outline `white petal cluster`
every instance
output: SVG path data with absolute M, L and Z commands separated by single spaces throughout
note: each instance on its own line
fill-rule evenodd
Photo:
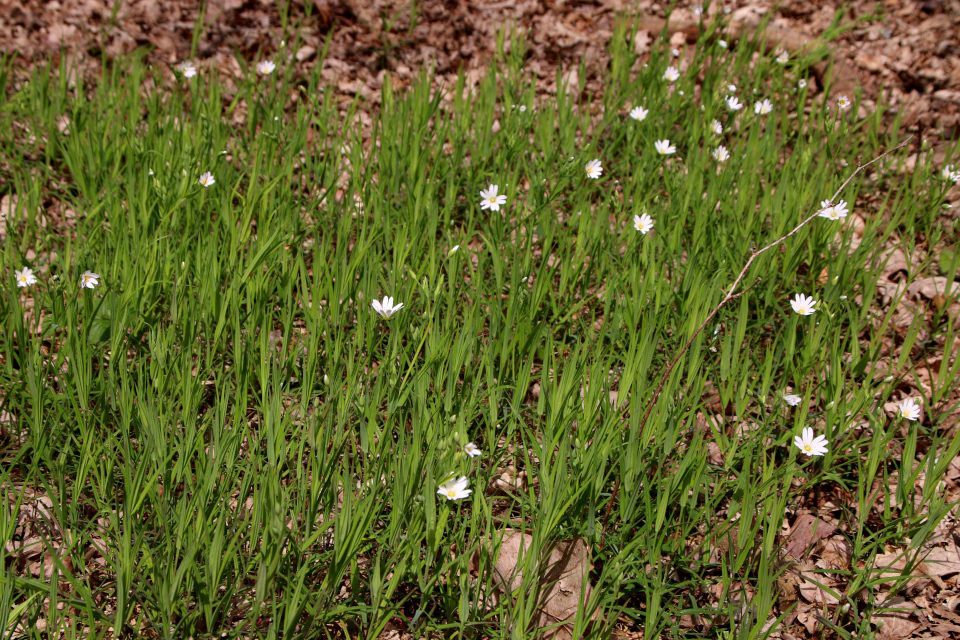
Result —
M 383 302 L 373 299 L 372 306 L 376 313 L 385 319 L 389 319 L 398 311 L 403 308 L 404 304 L 400 303 L 394 306 L 394 298 L 390 296 L 385 296 L 382 301 Z
M 710 126 L 710 130 L 716 135 L 721 135 L 723 132 L 723 127 L 721 123 L 717 120 L 713 120 Z
M 823 435 L 817 436 L 815 439 L 813 429 L 809 427 L 805 427 L 802 431 L 802 435 L 795 437 L 794 443 L 802 452 L 808 456 L 822 456 L 828 452 L 827 444 L 830 442 Z
M 215 183 L 215 179 L 211 172 L 208 171 L 201 175 L 199 179 L 199 183 L 204 187 L 207 188 L 211 186 Z
M 754 108 L 757 115 L 765 115 L 770 113 L 773 109 L 773 105 L 769 99 L 765 99 L 762 101 L 757 101 Z
M 636 106 L 631 110 L 629 114 L 631 118 L 637 121 L 642 121 L 648 116 L 649 110 L 644 108 L 641 106 Z
M 442 496 L 446 497 L 448 501 L 464 499 L 472 493 L 472 490 L 466 488 L 469 482 L 465 476 L 461 476 L 457 479 L 452 479 L 441 485 L 438 489 L 437 493 Z
M 81 288 L 85 288 L 94 289 L 99 283 L 100 275 L 87 270 L 81 275 L 80 284 Z
M 498 195 L 498 185 L 490 184 L 487 190 L 481 190 L 480 195 L 481 199 L 480 206 L 483 210 L 489 209 L 493 211 L 499 211 L 500 207 L 501 206 L 506 204 L 507 196 L 502 194 Z
M 670 82 L 675 82 L 680 76 L 679 70 L 673 66 L 668 66 L 663 75 L 663 79 L 664 79 Z
M 840 200 L 835 206 L 829 200 L 825 200 L 820 203 L 822 209 L 818 216 L 836 221 L 846 217 L 849 213 L 847 204 L 844 200 Z
M 784 401 L 790 406 L 797 406 L 802 400 L 801 396 L 793 394 L 784 394 L 783 397 Z
M 32 270 L 28 267 L 25 267 L 21 270 L 14 270 L 15 278 L 18 288 L 22 288 L 34 285 L 38 281 Z
M 271 74 L 275 70 L 276 66 L 274 62 L 269 60 L 265 60 L 258 63 L 256 68 L 258 72 L 262 75 L 267 75 Z
M 902 418 L 909 421 L 916 421 L 920 418 L 921 409 L 916 400 L 912 398 L 907 398 L 898 405 L 897 415 Z
M 598 179 L 602 174 L 603 169 L 601 163 L 599 159 L 595 159 L 587 163 L 585 170 L 588 178 L 594 179 Z
M 815 307 L 816 301 L 811 297 L 798 293 L 793 300 L 790 301 L 791 306 L 796 313 L 805 316 L 811 315 L 816 311 Z
M 654 225 L 654 221 L 648 214 L 644 213 L 643 214 L 634 216 L 634 226 L 635 230 L 645 235 L 653 229 Z
M 725 101 L 728 109 L 732 111 L 737 111 L 741 109 L 743 105 L 736 96 L 728 96 Z
M 655 141 L 655 147 L 658 153 L 662 155 L 670 155 L 676 153 L 676 147 L 670 143 L 669 139 L 664 139 Z
M 724 145 L 719 145 L 712 153 L 713 158 L 719 162 L 724 162 L 730 158 L 730 155 L 727 149 Z

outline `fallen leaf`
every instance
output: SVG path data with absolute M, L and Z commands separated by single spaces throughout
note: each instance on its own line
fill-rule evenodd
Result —
M 561 541 L 548 546 L 549 554 L 545 562 L 538 563 L 526 555 L 533 541 L 533 535 L 517 532 L 507 532 L 503 537 L 495 563 L 494 580 L 499 588 L 501 597 L 514 592 L 521 587 L 523 580 L 523 564 L 538 566 L 535 584 L 540 585 L 540 593 L 536 594 L 539 604 L 537 625 L 541 628 L 562 625 L 548 630 L 544 637 L 560 640 L 569 640 L 572 636 L 573 623 L 581 601 L 586 602 L 590 597 L 592 590 L 588 577 L 592 567 L 589 548 L 583 538 Z M 599 618 L 598 610 L 591 619 L 595 620 Z
M 802 514 L 797 520 L 789 536 L 785 549 L 788 554 L 796 558 L 801 558 L 808 548 L 820 540 L 833 534 L 836 527 L 823 521 L 811 514 Z
M 921 623 L 911 619 L 912 612 L 917 610 L 916 605 L 899 597 L 890 599 L 883 607 L 893 609 L 874 616 L 873 621 L 878 627 L 876 640 L 898 640 L 909 637 L 920 627 Z

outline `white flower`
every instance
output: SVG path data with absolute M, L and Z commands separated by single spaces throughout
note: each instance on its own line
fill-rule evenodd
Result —
M 801 89 L 806 88 L 807 84 L 807 80 L 805 79 L 800 79 L 798 82 L 798 88 Z
M 21 270 L 15 270 L 15 277 L 18 288 L 28 287 L 33 285 L 38 281 L 32 270 L 28 267 L 25 267 Z
M 389 296 L 385 296 L 382 302 L 374 299 L 372 303 L 372 306 L 376 313 L 385 319 L 390 319 L 393 314 L 403 308 L 404 304 L 402 302 L 394 307 L 394 298 Z
M 921 410 L 915 399 L 911 398 L 907 398 L 898 405 L 897 415 L 909 421 L 915 421 L 919 419 Z
M 789 301 L 795 313 L 806 316 L 812 314 L 816 311 L 815 306 L 816 302 L 812 297 L 808 297 L 803 294 L 797 293 L 795 299 Z
M 468 479 L 463 475 L 458 479 L 451 479 L 439 487 L 437 493 L 445 497 L 449 500 L 459 500 L 468 497 L 472 491 L 466 488 L 468 485 Z
M 960 182 L 960 170 L 955 170 L 954 165 L 949 165 L 944 167 L 941 174 L 943 179 L 947 181 L 951 181 L 955 183 Z
M 215 179 L 211 172 L 208 171 L 200 176 L 199 183 L 206 188 L 207 188 L 215 183 Z
M 183 61 L 177 66 L 177 70 L 186 78 L 189 79 L 195 77 L 197 74 L 197 70 L 193 63 L 189 61 Z
M 823 208 L 819 216 L 835 221 L 844 218 L 848 215 L 848 205 L 844 200 L 840 200 L 836 205 L 832 205 L 829 201 L 825 200 L 820 203 Z
M 647 117 L 649 110 L 644 108 L 641 106 L 636 106 L 631 110 L 629 114 L 632 119 L 639 121 L 643 121 Z
M 700 4 L 696 4 L 691 7 L 692 12 L 695 17 L 699 17 L 702 16 L 703 12 L 703 6 Z
M 587 163 L 585 169 L 588 178 L 597 179 L 601 176 L 603 169 L 601 163 L 599 159 L 595 159 Z
M 644 213 L 641 215 L 634 215 L 634 228 L 639 232 L 645 235 L 654 228 L 654 221 L 648 214 Z
M 735 93 L 737 89 L 736 85 L 730 84 L 728 84 L 726 88 L 729 93 Z
M 81 275 L 80 284 L 81 288 L 87 288 L 92 289 L 96 287 L 101 276 L 88 270 Z
M 473 442 L 469 442 L 464 448 L 465 453 L 472 458 L 479 456 L 483 453 Z
M 773 107 L 772 103 L 769 99 L 764 99 L 762 102 L 758 100 L 755 104 L 755 114 L 762 115 L 768 114 L 772 111 Z
M 680 76 L 679 70 L 673 66 L 668 66 L 663 75 L 663 79 L 673 82 L 677 80 Z
M 519 107 L 519 111 L 521 112 L 525 112 L 527 109 L 528 108 L 524 105 L 522 105 Z
M 781 64 L 785 64 L 789 59 L 789 55 L 787 51 L 782 51 L 776 58 L 776 62 Z
M 726 104 L 728 109 L 734 111 L 740 110 L 743 106 L 743 104 L 739 102 L 738 98 L 735 96 L 728 96 L 726 99 Z
M 454 254 L 459 250 L 460 246 L 461 245 L 456 245 L 450 249 L 448 253 L 448 256 L 452 256 Z
M 676 147 L 669 143 L 671 142 L 667 139 L 655 141 L 655 147 L 658 153 L 664 155 L 668 155 L 676 153 Z
M 269 60 L 265 60 L 257 63 L 257 70 L 260 74 L 265 75 L 269 75 L 275 70 L 276 66 L 274 62 Z
M 839 97 L 837 103 L 839 108 L 843 110 L 849 107 L 851 103 L 847 96 L 844 95 Z
M 727 149 L 724 145 L 719 145 L 712 153 L 713 158 L 719 162 L 723 162 L 729 159 L 730 155 Z
M 720 40 L 719 39 L 718 44 L 721 48 L 726 49 L 728 48 L 728 43 L 724 40 Z
M 722 124 L 718 120 L 713 120 L 710 126 L 710 130 L 716 135 L 722 134 L 723 130 Z
M 796 395 L 792 394 L 784 394 L 783 398 L 789 406 L 797 406 L 802 400 L 801 396 Z
M 673 57 L 679 57 L 680 53 L 679 49 L 674 48 L 674 49 L 671 50 L 671 53 Z
M 802 431 L 802 436 L 796 436 L 794 442 L 801 451 L 808 456 L 822 456 L 829 451 L 826 445 L 830 442 L 823 435 L 817 436 L 815 439 L 813 429 L 809 427 L 805 427 Z
M 487 190 L 480 190 L 481 201 L 480 204 L 482 210 L 489 209 L 493 211 L 499 211 L 501 205 L 505 205 L 507 200 L 506 195 L 498 195 L 498 185 L 490 184 Z

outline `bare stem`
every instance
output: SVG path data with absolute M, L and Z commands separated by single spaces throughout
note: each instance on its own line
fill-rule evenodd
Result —
M 651 399 L 641 420 L 639 431 L 642 433 L 669 377 L 677 364 L 696 338 L 726 304 L 747 292 L 733 293 L 747 273 L 754 260 L 767 251 L 779 245 L 797 233 L 825 209 L 821 208 L 802 221 L 796 228 L 773 242 L 751 254 L 725 296 L 693 333 L 688 340 L 668 364 Z M 859 172 L 890 154 L 906 146 L 913 137 L 912 135 L 904 139 L 896 146 L 864 164 L 859 164 L 853 172 L 837 190 L 831 199 L 831 203 L 835 202 L 844 189 Z M 619 477 L 607 506 L 603 528 L 605 529 L 620 486 Z M 623 413 L 627 412 L 628 408 L 624 408 Z

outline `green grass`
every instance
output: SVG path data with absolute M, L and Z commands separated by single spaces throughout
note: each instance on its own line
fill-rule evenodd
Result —
M 15 194 L 2 251 L 0 409 L 8 414 L 0 473 L 2 538 L 16 543 L 31 526 L 49 551 L 37 575 L 6 549 L 0 628 L 38 639 L 57 629 L 66 637 L 378 637 L 388 624 L 419 637 L 532 638 L 545 585 L 534 567 L 556 541 L 583 538 L 592 552 L 591 593 L 582 606 L 573 633 L 604 637 L 619 617 L 651 638 L 702 635 L 679 627 L 684 615 L 707 616 L 709 637 L 760 638 L 779 616 L 776 581 L 787 568 L 780 532 L 785 515 L 829 500 L 855 555 L 851 570 L 839 576 L 849 608 L 823 611 L 836 638 L 869 637 L 874 604 L 855 595 L 883 578 L 862 568 L 891 546 L 916 552 L 950 508 L 937 481 L 960 445 L 941 430 L 959 368 L 947 367 L 923 401 L 924 421 L 906 424 L 882 411 L 915 377 L 914 362 L 957 337 L 943 311 L 898 331 L 890 323 L 896 305 L 878 306 L 879 250 L 895 243 L 909 255 L 956 240 L 939 216 L 945 187 L 924 153 L 914 172 L 896 172 L 908 149 L 855 177 L 841 195 L 867 223 L 860 245 L 852 249 L 850 225 L 818 218 L 755 262 L 740 287 L 748 292 L 723 309 L 678 362 L 645 423 L 642 419 L 669 362 L 723 297 L 753 249 L 777 240 L 817 209 L 858 165 L 897 143 L 902 135 L 873 116 L 863 120 L 793 89 L 813 59 L 779 65 L 744 40 L 735 52 L 704 44 L 675 85 L 660 79 L 671 57 L 666 45 L 656 47 L 648 66 L 634 66 L 631 22 L 623 19 L 613 39 L 606 91 L 591 99 L 536 96 L 517 40 L 468 96 L 461 83 L 440 92 L 426 73 L 405 93 L 385 85 L 370 141 L 357 132 L 358 101 L 344 107 L 318 79 L 281 60 L 270 78 L 251 74 L 233 92 L 211 68 L 172 84 L 137 56 L 104 71 L 96 85 L 70 85 L 68 69 L 37 69 L 27 84 L 0 77 L 0 191 Z M 510 530 L 532 534 L 521 588 L 494 603 L 496 544 Z M 807 460 L 791 442 L 805 425 L 830 439 L 826 457 Z M 449 502 L 435 492 L 452 473 L 470 478 L 470 497 Z M 480 210 L 478 192 L 495 183 L 509 200 L 499 213 Z M 387 322 L 373 313 L 370 302 L 389 294 L 405 307 Z M 909 277 L 940 272 L 953 279 L 958 265 L 929 257 Z M 788 302 L 799 291 L 820 300 L 814 316 L 797 316 Z M 13 273 L 27 264 L 39 275 L 38 285 L 17 289 Z M 635 233 L 631 218 L 646 211 L 656 220 L 653 234 Z M 527 480 L 506 492 L 493 489 L 505 468 Z M 722 102 L 731 81 L 746 108 L 733 115 Z M 710 388 L 730 415 L 714 419 L 706 408 Z M 659 156 L 653 142 L 666 137 L 677 145 L 676 156 Z M 709 154 L 721 140 L 733 156 L 721 166 Z M 103 276 L 93 290 L 77 287 L 86 269 Z M 583 166 L 598 157 L 603 178 L 588 181 Z M 792 409 L 780 397 L 789 386 L 805 401 Z M 753 101 L 772 99 L 773 113 L 754 116 Z M 638 103 L 651 109 L 643 123 L 625 116 Z M 52 504 L 37 516 L 34 494 L 48 495 Z M 874 367 L 892 357 L 894 379 Z M 468 441 L 483 449 L 476 459 L 462 453 Z M 715 117 L 725 126 L 721 137 L 707 130 Z M 206 170 L 217 180 L 207 189 L 197 182 Z

